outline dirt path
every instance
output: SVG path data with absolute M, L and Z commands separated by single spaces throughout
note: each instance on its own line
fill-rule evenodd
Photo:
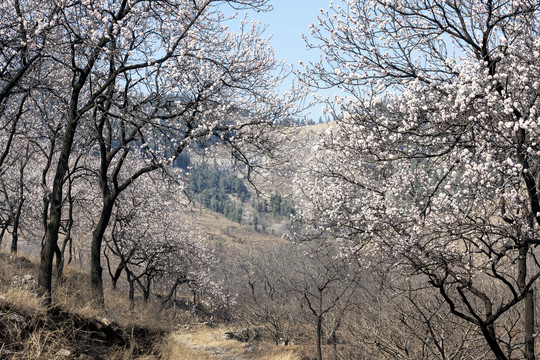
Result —
M 248 360 L 237 353 L 250 352 L 250 347 L 233 340 L 226 340 L 222 335 L 224 329 L 213 329 L 206 327 L 200 327 L 194 328 L 186 327 L 179 330 L 174 334 L 173 339 L 183 346 L 195 351 L 200 352 L 212 359 L 221 360 Z

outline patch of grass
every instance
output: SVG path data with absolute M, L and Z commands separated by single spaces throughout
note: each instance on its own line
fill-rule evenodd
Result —
M 4 274 L 0 279 L 0 358 L 19 359 L 42 359 L 46 360 L 76 358 L 84 354 L 98 359 L 103 358 L 114 360 L 142 359 L 147 360 L 221 360 L 228 357 L 236 357 L 253 360 L 299 360 L 295 346 L 278 346 L 262 341 L 247 343 L 225 339 L 222 334 L 232 328 L 221 326 L 216 328 L 198 324 L 193 314 L 179 310 L 174 311 L 163 309 L 156 303 L 137 302 L 132 310 L 126 292 L 121 289 L 117 290 L 105 289 L 105 307 L 97 306 L 88 285 L 88 274 L 66 265 L 62 281 L 54 281 L 53 308 L 46 308 L 36 293 L 38 260 L 0 253 L 0 273 Z M 188 323 L 179 329 L 174 330 L 175 326 Z
M 190 326 L 185 327 L 172 334 L 168 340 L 169 346 L 189 349 L 197 354 L 208 355 L 210 359 L 214 359 L 213 354 L 218 352 L 218 359 L 236 356 L 243 359 L 256 360 L 298 360 L 301 358 L 297 354 L 296 347 L 292 346 L 276 346 L 267 342 L 255 341 L 248 343 L 226 339 L 222 334 L 233 329 L 226 327 L 221 327 L 214 328 L 203 325 Z M 183 359 L 183 357 L 173 357 L 169 359 Z
M 150 306 L 142 310 L 129 312 L 129 302 L 118 292 L 106 291 L 106 301 L 110 306 L 98 307 L 88 290 L 86 274 L 74 268 L 66 267 L 62 283 L 56 280 L 53 295 L 54 307 L 46 308 L 36 293 L 38 262 L 33 259 L 0 253 L 0 271 L 3 275 L 0 281 L 0 358 L 21 359 L 55 359 L 72 358 L 83 354 L 92 356 L 97 359 L 106 357 L 115 360 L 142 358 L 150 359 L 158 357 L 153 345 L 171 325 L 170 321 L 159 322 L 164 319 L 157 310 Z
M 157 348 L 163 360 L 175 360 L 179 359 L 188 360 L 220 360 L 219 358 L 213 355 L 199 349 L 193 349 L 182 343 L 176 340 L 174 335 L 170 333 L 157 347 Z

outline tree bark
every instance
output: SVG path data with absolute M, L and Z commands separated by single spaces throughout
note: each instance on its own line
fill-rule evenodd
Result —
M 135 305 L 134 300 L 134 293 L 135 289 L 134 278 L 133 280 L 129 271 L 126 271 L 128 283 L 129 283 L 129 295 L 128 295 L 130 303 L 130 309 L 134 309 Z
M 76 130 L 78 123 L 78 117 L 76 113 L 76 108 L 78 101 L 78 92 L 73 92 L 70 105 L 70 116 L 66 128 L 60 155 L 58 162 L 54 179 L 49 208 L 49 215 L 46 230 L 45 239 L 41 253 L 38 280 L 39 294 L 43 297 L 44 305 L 50 305 L 52 301 L 52 278 L 53 258 L 58 239 L 62 210 L 62 192 L 64 176 L 67 172 L 69 163 L 69 159 Z
M 91 255 L 90 254 L 91 262 L 91 269 L 90 274 L 92 291 L 93 291 L 99 304 L 104 305 L 103 283 L 102 274 L 103 269 L 101 265 L 101 250 L 104 234 L 110 220 L 114 203 L 114 196 L 109 196 L 104 197 L 100 218 L 92 234 Z
M 524 327 L 525 333 L 525 356 L 527 360 L 535 360 L 535 339 L 534 332 L 535 320 L 534 295 L 532 290 L 529 290 L 525 297 Z
M 526 360 L 535 360 L 534 327 L 535 323 L 534 308 L 534 301 L 533 292 L 530 288 L 525 294 L 524 303 L 524 318 L 523 318 L 525 349 L 524 354 Z M 521 292 L 525 291 L 527 278 L 527 264 L 528 246 L 523 244 L 519 251 L 518 272 L 518 286 Z
M 116 289 L 117 287 L 117 282 L 119 279 L 124 268 L 124 266 L 122 262 L 116 269 L 114 274 L 111 278 L 112 285 L 112 289 Z
M 316 328 L 317 336 L 317 358 L 318 360 L 322 360 L 323 359 L 322 352 L 322 316 L 318 316 L 317 321 L 317 330 Z
M 15 215 L 13 223 L 13 228 L 11 246 L 11 253 L 16 254 L 18 250 L 18 234 L 20 217 L 22 205 L 22 200 L 21 203 L 18 208 L 17 212 Z
M 499 344 L 496 337 L 493 325 L 483 326 L 481 324 L 480 328 L 490 348 L 494 354 L 495 355 L 495 359 L 500 360 L 508 360 L 508 358 L 504 353 Z

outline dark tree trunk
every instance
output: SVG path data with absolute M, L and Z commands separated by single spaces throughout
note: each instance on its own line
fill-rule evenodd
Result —
M 124 266 L 122 263 L 118 265 L 113 276 L 111 276 L 112 288 L 115 289 L 117 288 L 117 282 L 119 279 L 124 268 Z
M 524 317 L 525 343 L 525 358 L 528 360 L 535 360 L 535 338 L 534 334 L 535 320 L 535 312 L 533 291 L 529 290 L 526 295 L 524 304 L 525 306 Z
M 2 228 L 0 232 L 0 248 L 1 250 L 1 246 L 2 244 L 3 238 L 5 234 L 6 229 L 8 225 L 7 220 L 3 225 L 2 223 Z
M 44 242 L 41 254 L 38 278 L 39 294 L 43 297 L 45 305 L 50 305 L 52 300 L 51 298 L 52 290 L 52 274 L 54 249 L 57 245 L 59 226 L 60 226 L 61 206 L 61 201 L 56 201 L 57 195 L 55 195 L 55 199 L 52 203 L 50 209 L 51 209 Z M 57 190 L 60 194 L 61 198 L 61 190 Z
M 508 358 L 504 353 L 500 346 L 496 337 L 495 331 L 493 325 L 488 325 L 490 326 L 480 326 L 480 328 L 488 344 L 493 352 L 495 356 L 495 359 L 500 360 L 508 360 Z
M 20 212 L 18 212 L 14 219 L 11 246 L 11 253 L 16 254 L 18 250 L 18 236 L 19 220 Z
M 58 279 L 62 279 L 63 275 L 63 271 L 65 263 L 65 250 L 67 246 L 67 245 L 69 241 L 70 243 L 71 239 L 70 237 L 66 237 L 63 242 L 60 251 L 60 259 L 61 259 L 57 264 L 57 277 Z
M 129 286 L 129 293 L 130 309 L 134 309 L 135 305 L 134 300 L 134 296 L 135 286 L 134 281 L 129 274 L 128 272 L 127 274 Z
M 114 200 L 115 200 L 113 196 L 106 196 L 103 201 L 103 204 L 99 221 L 92 234 L 91 255 L 90 254 L 91 262 L 91 271 L 90 275 L 91 281 L 91 286 L 94 293 L 99 304 L 104 305 L 103 284 L 102 273 L 103 269 L 101 265 L 101 250 L 104 234 L 110 220 L 113 208 Z
M 54 252 L 57 247 L 58 235 L 60 225 L 62 210 L 62 192 L 64 178 L 68 170 L 69 160 L 75 133 L 78 123 L 78 117 L 76 113 L 76 109 L 78 102 L 78 92 L 74 91 L 72 95 L 70 106 L 70 116 L 66 128 L 61 151 L 54 178 L 49 208 L 49 214 L 46 229 L 45 239 L 41 253 L 38 277 L 39 294 L 44 298 L 44 302 L 47 306 L 51 304 L 52 284 L 52 273 Z
M 524 354 L 526 360 L 535 360 L 534 327 L 535 318 L 534 313 L 534 301 L 533 292 L 530 288 L 525 294 L 524 303 L 524 316 L 523 320 L 524 331 L 525 349 Z M 527 266 L 528 246 L 523 245 L 519 250 L 518 271 L 518 286 L 521 292 L 526 290 L 527 274 Z
M 58 245 L 57 243 L 54 249 L 54 254 L 56 258 L 56 271 L 57 279 L 60 280 L 61 280 L 63 265 L 64 261 L 63 258 L 63 254 L 61 250 Z
M 148 303 L 149 297 L 150 295 L 151 279 L 148 279 L 144 287 L 142 288 L 143 292 L 143 297 L 145 304 Z
M 318 316 L 317 319 L 317 330 L 316 328 L 317 336 L 317 358 L 318 360 L 322 360 L 323 359 L 322 352 L 322 320 L 323 322 L 322 316 Z
M 72 180 L 71 176 L 68 180 L 68 189 L 67 193 L 68 203 L 68 220 L 66 230 L 66 236 L 64 240 L 62 245 L 60 259 L 62 260 L 57 263 L 57 275 L 58 279 L 62 279 L 63 272 L 65 261 L 65 253 L 66 247 L 69 242 L 69 258 L 68 263 L 71 263 L 72 255 L 72 240 L 71 235 L 73 224 L 73 205 L 74 201 L 72 197 Z

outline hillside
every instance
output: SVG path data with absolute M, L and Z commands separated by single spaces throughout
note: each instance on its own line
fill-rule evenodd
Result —
M 223 251 L 226 254 L 232 254 L 241 251 L 247 251 L 254 248 L 262 248 L 270 246 L 277 243 L 285 242 L 281 235 L 279 224 L 275 224 L 276 230 L 269 229 L 269 232 L 256 231 L 252 225 L 242 225 L 227 218 L 222 214 L 216 213 L 197 204 L 193 204 L 187 211 L 190 219 L 201 228 L 205 231 L 210 245 L 219 252 Z
M 154 301 L 147 304 L 139 302 L 133 310 L 122 293 L 106 289 L 106 307 L 97 307 L 84 284 L 85 274 L 71 267 L 66 268 L 64 281 L 56 289 L 54 294 L 56 305 L 51 308 L 43 307 L 35 292 L 36 287 L 37 263 L 34 259 L 0 253 L 0 271 L 5 275 L 0 280 L 0 359 L 39 359 L 126 360 L 130 359 L 197 360 L 294 360 L 299 358 L 296 354 L 306 347 L 277 347 L 263 339 L 247 341 L 229 340 L 222 334 L 237 331 L 239 324 L 230 323 L 217 326 L 180 309 L 164 308 Z

